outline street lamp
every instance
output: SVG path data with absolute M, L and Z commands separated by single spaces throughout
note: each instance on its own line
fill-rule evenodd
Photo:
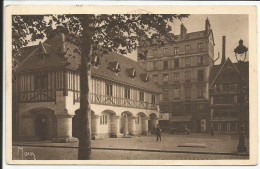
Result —
M 238 152 L 243 153 L 247 152 L 247 147 L 245 143 L 245 132 L 244 115 L 244 111 L 245 93 L 245 86 L 243 87 L 242 81 L 238 86 L 239 103 L 240 105 L 240 126 L 239 139 L 239 143 L 237 147 Z M 239 45 L 235 48 L 234 52 L 235 52 L 236 59 L 238 62 L 238 66 L 241 66 L 246 59 L 246 55 L 248 50 L 248 48 L 243 45 L 243 41 L 241 38 L 239 41 Z

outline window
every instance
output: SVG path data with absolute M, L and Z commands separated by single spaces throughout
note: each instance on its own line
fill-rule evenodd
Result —
M 203 63 L 203 56 L 198 56 L 198 65 L 202 65 Z
M 190 81 L 191 79 L 191 71 L 186 71 L 185 74 L 185 81 Z
M 158 82 L 158 75 L 157 74 L 153 74 L 152 78 L 153 82 Z
M 177 68 L 179 67 L 179 59 L 175 59 L 174 61 L 175 65 L 174 64 L 175 68 Z
M 167 70 L 168 68 L 168 61 L 163 61 L 163 66 L 164 70 Z
M 174 90 L 174 97 L 175 99 L 179 99 L 180 97 L 180 88 L 176 87 Z
M 169 79 L 169 75 L 167 74 L 163 74 L 163 81 L 166 85 L 168 83 Z
M 139 92 L 139 99 L 140 101 L 144 101 L 144 92 Z
M 180 81 L 180 72 L 176 72 L 175 74 L 174 72 L 174 81 L 176 82 Z
M 202 110 L 205 109 L 205 105 L 203 104 L 199 104 L 197 105 L 198 107 L 197 106 L 198 110 Z
M 203 97 L 204 99 L 204 88 L 200 88 L 202 87 L 198 88 L 198 98 L 202 99 Z
M 169 89 L 165 89 L 163 92 L 163 100 L 169 100 Z
M 203 49 L 203 43 L 198 43 L 198 51 L 202 51 Z
M 153 62 L 153 69 L 156 70 L 158 69 L 158 63 L 157 62 Z
M 185 106 L 184 107 L 186 112 L 189 113 L 190 113 L 191 109 L 191 104 L 185 104 Z
M 178 54 L 179 52 L 179 47 L 174 47 L 174 54 Z
M 151 103 L 154 104 L 155 104 L 155 95 L 152 95 L 151 99 Z
M 130 99 L 130 89 L 126 88 L 125 89 L 125 97 L 126 99 Z
M 113 84 L 106 84 L 106 95 L 109 96 L 113 96 L 112 85 Z
M 147 54 L 147 58 L 152 58 L 153 56 L 153 51 L 148 51 Z
M 108 119 L 107 120 L 107 115 L 103 115 L 101 116 L 100 117 L 100 125 L 107 125 Z
M 203 81 L 204 79 L 204 71 L 203 70 L 199 70 L 198 73 L 198 81 Z
M 234 96 L 234 103 L 237 104 L 238 102 L 238 97 L 236 96 Z
M 190 98 L 191 96 L 191 89 L 192 88 L 189 87 L 185 88 L 185 96 L 186 98 Z
M 191 46 L 190 45 L 186 45 L 185 48 L 185 53 L 187 53 L 191 50 Z
M 36 75 L 35 78 L 35 83 L 34 81 L 35 85 L 35 90 L 46 90 L 48 87 L 48 75 L 47 73 L 43 73 L 43 74 Z
M 188 66 L 190 65 L 190 58 L 185 58 L 185 65 Z
M 168 49 L 166 48 L 163 49 L 163 54 L 166 55 Z

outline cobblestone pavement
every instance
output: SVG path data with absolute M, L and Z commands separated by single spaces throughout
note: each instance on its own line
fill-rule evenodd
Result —
M 206 160 L 239 159 L 248 159 L 250 156 L 230 155 L 221 155 L 201 154 L 179 153 L 173 153 L 151 152 L 136 151 L 114 150 L 101 150 L 93 149 L 92 152 L 92 160 Z M 77 148 L 62 148 L 46 147 L 42 147 L 22 146 L 24 147 L 13 146 L 12 152 L 13 154 L 13 160 L 70 160 L 77 160 Z
M 161 142 L 156 142 L 156 138 L 154 135 L 144 136 L 134 136 L 131 138 L 107 138 L 95 140 L 92 141 L 92 147 L 97 148 L 108 148 L 129 149 L 155 150 L 176 151 L 202 152 L 223 153 L 237 153 L 238 138 L 237 134 L 233 135 L 229 135 L 219 134 L 212 137 L 208 134 L 202 134 L 180 135 L 172 135 L 163 133 Z M 46 146 L 57 146 L 74 147 L 78 147 L 78 142 L 70 143 L 54 143 L 46 141 L 47 142 L 14 142 L 14 145 L 25 145 L 23 144 Z M 206 147 L 203 148 L 195 147 L 179 147 L 184 144 L 202 145 Z M 248 139 L 246 139 L 247 144 L 248 146 Z

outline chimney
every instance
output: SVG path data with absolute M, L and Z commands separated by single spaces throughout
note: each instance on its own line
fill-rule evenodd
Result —
M 183 25 L 183 22 L 180 27 L 180 35 L 181 39 L 185 38 L 187 31 L 186 27 Z
M 225 52 L 225 48 L 226 38 L 225 36 L 222 36 L 222 55 L 221 64 L 224 64 L 226 60 Z
M 205 29 L 207 33 L 210 29 L 210 22 L 208 18 L 207 18 L 205 22 Z

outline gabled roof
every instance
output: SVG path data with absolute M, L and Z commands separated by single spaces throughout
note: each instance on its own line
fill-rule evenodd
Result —
M 74 45 L 66 41 L 64 41 L 64 35 L 60 34 L 58 36 L 58 34 L 53 37 L 46 40 L 45 42 L 41 43 L 41 42 L 33 47 L 36 51 L 36 52 L 29 54 L 27 53 L 29 52 L 23 53 L 23 56 L 20 58 L 26 58 L 23 62 L 17 69 L 17 71 L 29 71 L 37 69 L 43 69 L 53 67 L 61 67 L 71 69 L 77 69 L 79 65 L 80 59 L 80 55 L 74 50 L 79 49 Z M 41 57 L 42 54 L 45 54 L 45 56 Z M 27 55 L 27 58 L 24 56 L 25 55 Z
M 29 55 L 30 54 L 37 48 L 39 47 L 35 45 L 33 46 L 31 46 L 23 47 L 21 56 L 18 56 L 14 58 L 18 63 L 19 64 L 25 60 Z
M 31 53 L 24 53 L 27 55 L 31 55 L 16 69 L 20 72 L 32 71 L 41 69 L 60 68 L 64 68 L 72 70 L 78 70 L 80 62 L 80 57 L 79 53 L 75 52 L 78 48 L 74 45 L 66 41 L 66 37 L 61 34 L 53 37 L 38 45 L 34 46 L 35 52 L 30 54 Z M 127 85 L 133 86 L 158 93 L 162 91 L 150 79 L 146 82 L 143 81 L 142 74 L 146 73 L 145 71 L 138 62 L 116 53 L 108 53 L 110 54 L 103 55 L 100 60 L 100 65 L 97 67 L 92 66 L 92 70 L 91 72 L 92 76 L 101 77 L 109 80 L 118 82 L 123 83 Z M 129 70 L 135 70 L 137 76 L 134 78 L 129 77 Z M 38 51 L 44 47 L 45 52 L 47 56 L 41 57 L 40 56 L 42 53 Z M 115 73 L 115 71 L 111 70 L 111 68 L 120 67 L 120 72 Z
M 246 83 L 248 83 L 249 77 L 249 62 L 245 62 L 237 63 L 239 62 L 233 63 L 228 57 L 227 60 L 223 63 L 225 64 L 213 65 L 213 66 L 210 72 L 209 79 L 210 87 L 212 86 L 217 78 L 220 74 L 223 69 L 228 65 L 232 66 Z

